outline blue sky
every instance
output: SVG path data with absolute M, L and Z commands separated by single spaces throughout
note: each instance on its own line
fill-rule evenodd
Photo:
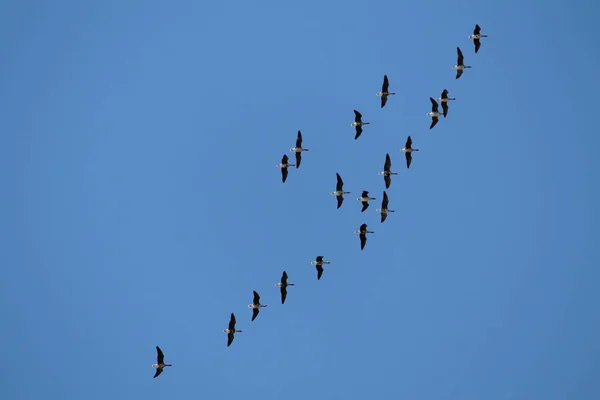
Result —
M 600 348 L 598 213 L 600 167 L 596 121 L 599 57 L 592 49 L 600 38 L 593 17 L 598 9 L 593 2 L 525 1 L 482 2 L 312 1 L 213 2 L 112 0 L 94 2 L 68 1 L 1 2 L 0 146 L 2 279 L 0 285 L 3 399 L 119 399 L 170 398 L 321 399 L 344 400 L 386 397 L 398 399 L 600 399 L 598 384 Z M 376 202 L 363 214 L 356 199 L 362 189 L 381 200 L 384 184 L 379 172 L 389 151 L 396 175 L 388 192 L 393 213 L 381 225 Z M 306 152 L 300 170 L 292 169 L 284 185 L 275 166 L 294 143 L 298 128 L 303 131 Z M 448 117 L 429 131 L 430 96 L 437 98 L 445 87 L 454 98 Z M 352 193 L 338 211 L 332 195 L 338 171 Z M 400 149 L 409 134 L 420 151 L 407 171 Z M 275 286 L 285 268 L 294 284 L 283 307 Z M 153 380 L 156 344 L 174 366 Z M 396 94 L 382 110 L 377 96 L 385 73 Z M 232 311 L 242 332 L 228 349 L 224 332 Z M 477 56 L 468 37 L 477 22 L 487 35 Z M 333 261 L 319 282 L 310 261 L 319 254 Z M 352 109 L 358 109 L 370 124 L 355 142 Z M 270 306 L 250 323 L 253 289 Z M 457 45 L 473 68 L 454 79 Z M 364 222 L 374 231 L 363 252 L 354 231 Z

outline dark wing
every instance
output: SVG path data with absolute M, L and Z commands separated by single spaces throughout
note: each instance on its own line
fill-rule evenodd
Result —
M 405 146 L 406 149 L 411 149 L 412 144 L 412 140 L 410 135 L 409 135 L 406 141 Z
M 260 304 L 260 298 L 259 294 L 255 291 L 253 291 L 253 304 Z
M 316 258 L 316 262 L 322 262 L 323 260 L 323 256 L 317 256 Z
M 407 168 L 410 168 L 410 165 L 412 161 L 412 152 L 407 152 L 405 153 L 406 157 Z
M 281 294 L 281 298 L 282 304 L 284 304 L 287 296 L 287 288 L 285 286 L 281 286 L 283 287 L 280 287 Z
M 367 240 L 365 232 L 360 234 L 361 250 L 363 250 L 366 244 Z
M 336 196 L 337 198 L 337 208 L 339 209 L 341 206 L 344 200 L 343 196 L 341 194 L 340 196 Z
M 387 189 L 388 189 L 391 183 L 391 176 L 389 175 L 384 175 L 384 180 L 386 188 Z
M 318 272 L 317 277 L 319 281 L 322 275 L 324 270 L 323 269 L 322 265 L 316 265 L 316 268 Z
M 456 78 L 457 79 L 459 79 L 461 75 L 462 75 L 464 70 L 460 69 L 458 71 L 457 69 Z
M 384 75 L 384 79 L 382 87 L 382 92 L 384 93 L 388 92 L 389 83 L 387 75 Z
M 366 224 L 362 224 L 359 229 L 360 231 L 364 231 L 367 230 L 367 224 L 365 223 Z
M 383 212 L 385 213 L 381 213 L 381 223 L 382 223 L 386 220 L 388 213 Z
M 153 378 L 155 378 L 159 376 L 163 371 L 163 368 L 157 368 L 156 372 Z
M 336 191 L 343 191 L 343 185 L 344 183 L 339 173 L 336 173 L 337 181 L 336 187 Z
M 156 345 L 157 355 L 157 364 L 163 364 L 164 360 L 164 355 L 161 349 L 157 346 Z
M 362 207 L 361 212 L 363 212 L 369 207 L 369 203 L 367 201 L 363 201 L 365 202 L 362 202 Z
M 384 191 L 383 194 L 382 206 L 380 207 L 383 209 L 387 209 L 388 207 L 388 197 L 386 191 Z
M 441 95 L 441 98 L 444 99 L 448 97 L 448 93 L 449 93 L 447 89 L 444 89 L 444 90 Z
M 287 164 L 289 159 L 287 155 L 283 155 L 282 159 L 281 164 Z
M 232 343 L 234 339 L 234 334 L 235 333 L 231 332 L 226 336 L 228 336 L 228 340 L 227 347 L 229 347 Z
M 229 324 L 229 330 L 233 331 L 234 329 L 235 331 L 236 319 L 234 313 L 232 313 L 231 316 Z
M 457 48 L 457 65 L 463 65 L 464 59 L 462 52 L 458 46 Z
M 438 117 L 432 117 L 432 122 L 430 126 L 430 129 L 432 129 L 437 123 L 439 119 Z
M 361 197 L 368 197 L 368 193 L 370 192 L 366 191 L 363 191 Z
M 474 35 L 478 35 L 479 34 L 481 29 L 479 25 L 477 23 L 473 32 Z
M 362 126 L 359 125 L 355 127 L 356 131 L 355 140 L 359 138 L 363 131 L 363 130 Z
M 255 320 L 259 313 L 259 308 L 253 308 L 253 315 L 251 321 L 254 321 Z
M 296 169 L 300 167 L 302 157 L 301 154 L 303 153 L 299 152 L 295 152 L 296 168 Z
M 302 144 L 302 135 L 300 129 L 298 132 L 298 136 L 296 142 L 296 146 L 297 148 L 301 148 Z
M 386 105 L 388 97 L 387 95 L 382 95 L 381 98 L 381 108 L 382 108 Z
M 446 117 L 448 112 L 448 103 L 446 102 L 442 102 L 443 116 Z
M 384 171 L 390 171 L 391 165 L 391 159 L 389 155 L 389 153 L 386 154 L 386 159 L 384 165 Z
M 282 181 L 284 184 L 286 180 L 288 175 L 288 169 L 287 167 L 283 167 L 284 168 L 281 168 L 282 177 Z
M 355 116 L 355 122 L 361 122 L 362 114 L 356 110 L 354 110 Z
M 432 104 L 432 112 L 437 112 L 438 110 L 438 104 L 436 100 L 434 98 L 430 97 L 430 100 Z
M 480 39 L 475 39 L 473 40 L 475 47 L 475 53 L 478 53 L 478 51 L 481 45 Z
M 281 278 L 281 283 L 285 285 L 287 284 L 287 282 L 288 276 L 286 271 L 284 271 Z

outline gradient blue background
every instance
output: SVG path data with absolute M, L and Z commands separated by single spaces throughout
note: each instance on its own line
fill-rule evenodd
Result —
M 590 1 L 417 2 L 379 1 L 66 1 L 5 1 L 0 4 L 0 79 L 1 279 L 0 376 L 3 399 L 193 399 L 200 398 L 289 399 L 499 399 L 600 399 L 599 227 L 598 85 L 597 5 Z M 380 175 L 386 152 L 390 152 L 396 176 L 388 193 L 394 214 L 380 224 L 377 201 L 362 215 L 356 198 L 364 188 L 380 200 L 384 186 Z M 283 185 L 276 164 L 294 143 L 299 128 L 310 151 Z M 449 115 L 430 131 L 429 96 L 438 97 L 445 87 L 454 98 Z M 351 194 L 337 211 L 333 195 L 336 171 L 342 175 Z M 285 268 L 294 284 L 283 307 L 275 285 Z M 409 171 L 400 152 L 409 133 L 419 149 Z M 172 366 L 154 380 L 155 345 L 160 345 Z M 351 124 L 355 107 L 371 122 L 357 142 Z M 228 349 L 224 332 L 232 311 L 242 332 Z M 380 110 L 378 93 L 385 73 L 396 95 Z M 258 290 L 268 307 L 251 323 L 252 290 Z M 477 22 L 487 35 L 477 56 L 468 37 Z M 354 231 L 365 221 L 374 232 L 362 253 Z M 471 69 L 455 81 L 456 46 L 460 46 Z M 333 261 L 319 282 L 311 262 L 317 254 Z

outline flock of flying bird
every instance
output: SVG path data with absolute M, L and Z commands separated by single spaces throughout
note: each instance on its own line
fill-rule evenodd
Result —
M 288 155 L 283 155 L 281 163 L 276 166 L 281 169 L 282 180 L 284 184 L 288 176 L 288 167 L 294 167 L 299 168 L 302 160 L 302 153 L 310 150 L 302 147 L 302 132 L 298 131 L 295 147 L 289 150 L 295 154 L 295 163 L 290 163 Z M 438 122 L 440 116 L 447 117 L 448 111 L 448 102 L 457 99 L 448 97 L 448 90 L 444 89 L 440 97 L 436 99 L 430 97 L 433 110 L 426 115 L 431 117 L 432 121 L 429 129 L 433 128 Z M 344 200 L 344 194 L 351 194 L 343 190 L 344 183 L 340 174 L 336 173 L 337 182 L 335 191 L 330 193 L 337 197 L 337 209 L 341 207 Z M 383 171 L 378 174 L 384 177 L 385 187 L 389 189 L 391 182 L 391 176 L 399 173 L 391 171 L 391 159 L 388 152 L 385 161 Z M 363 126 L 371 124 L 362 120 L 362 114 L 354 109 L 355 119 L 350 125 L 355 128 L 355 140 L 359 138 L 363 131 Z M 420 151 L 417 147 L 413 149 L 411 136 L 409 134 L 404 147 L 399 151 L 405 154 L 407 168 L 409 169 L 412 161 L 412 152 Z M 456 71 L 456 80 L 461 77 L 465 69 L 472 68 L 464 64 L 464 58 L 461 49 L 457 46 L 457 64 L 451 67 Z M 389 93 L 389 80 L 385 74 L 381 91 L 375 95 L 381 98 L 381 109 L 385 106 L 390 95 L 395 95 L 394 91 Z M 236 319 L 234 313 L 231 313 L 228 329 L 222 330 L 228 335 L 227 347 L 233 343 L 235 333 L 243 331 L 236 329 Z M 260 295 L 253 290 L 253 302 L 247 306 L 252 309 L 252 322 L 258 316 L 261 308 L 267 307 L 267 304 L 260 304 Z M 274 285 L 280 288 L 281 298 L 281 303 L 284 304 L 287 296 L 287 287 L 295 285 L 287 282 L 288 276 L 284 270 L 281 279 Z M 156 369 L 154 378 L 160 375 L 165 367 L 173 365 L 164 363 L 164 354 L 160 348 L 156 345 L 157 355 L 157 363 L 151 366 Z M 474 42 L 475 54 L 479 51 L 481 44 L 481 39 L 488 36 L 480 33 L 481 27 L 476 24 L 473 34 L 467 37 Z M 385 221 L 388 213 L 396 211 L 388 209 L 388 195 L 384 189 L 381 207 L 375 210 L 381 214 L 381 223 Z M 367 241 L 366 235 L 375 232 L 367 230 L 367 224 L 363 223 L 355 233 L 359 235 L 361 248 L 363 250 Z M 318 281 L 323 273 L 323 265 L 332 263 L 324 260 L 324 256 L 317 256 L 315 260 L 310 263 L 316 267 Z M 369 196 L 369 191 L 364 190 L 358 199 L 362 204 L 361 213 L 368 209 L 369 201 L 377 199 Z M 442 112 L 439 113 L 439 101 L 442 106 Z

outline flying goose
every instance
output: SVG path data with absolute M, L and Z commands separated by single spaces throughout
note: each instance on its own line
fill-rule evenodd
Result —
M 384 171 L 378 173 L 378 174 L 383 176 L 385 181 L 386 189 L 390 187 L 391 181 L 391 175 L 396 175 L 399 173 L 395 172 L 391 172 L 391 160 L 388 152 L 386 155 L 386 159 L 384 165 Z
M 481 27 L 477 24 L 476 25 L 472 35 L 471 34 L 468 38 L 473 40 L 475 47 L 475 53 L 477 53 L 479 49 L 481 44 L 480 39 L 484 37 L 488 37 L 489 36 L 480 34 Z
M 412 160 L 412 152 L 416 151 L 420 151 L 419 150 L 418 148 L 412 148 L 412 140 L 410 135 L 409 135 L 405 144 L 405 147 L 400 151 L 405 153 L 407 168 L 411 168 L 410 167 Z
M 370 198 L 368 194 L 370 192 L 366 191 L 363 191 L 361 197 L 357 198 L 357 200 L 361 202 L 363 206 L 361 212 L 363 212 L 369 207 L 369 203 L 367 203 L 371 200 L 376 200 L 376 198 Z
M 291 148 L 290 151 L 295 153 L 296 164 L 295 162 L 296 169 L 297 167 L 298 169 L 301 163 L 301 157 L 302 152 L 307 151 L 309 151 L 309 149 L 302 148 L 302 135 L 300 130 L 299 129 L 295 147 Z
M 430 126 L 430 130 L 431 129 L 438 123 L 439 117 L 439 116 L 443 115 L 439 112 L 439 106 L 437 102 L 434 98 L 430 97 L 430 100 L 432 104 L 432 111 L 427 114 L 428 117 L 429 115 L 432 119 L 432 122 Z
M 236 330 L 235 327 L 236 323 L 236 319 L 234 313 L 231 313 L 231 316 L 228 329 L 225 329 L 222 331 L 228 334 L 228 340 L 227 347 L 229 347 L 232 343 L 233 342 L 235 333 L 240 332 L 242 332 L 242 330 Z
M 452 68 L 456 70 L 457 70 L 456 77 L 457 80 L 463 73 L 464 69 L 469 68 L 471 68 L 471 66 L 465 66 L 464 63 L 464 58 L 462 53 L 459 47 L 457 47 L 457 55 L 458 53 L 457 61 L 457 65 L 453 66 Z
M 384 79 L 381 92 L 380 92 L 376 94 L 377 96 L 381 97 L 381 108 L 382 108 L 386 105 L 387 99 L 389 95 L 395 95 L 395 93 L 393 92 L 388 92 L 388 89 L 389 83 L 387 75 L 384 75 Z
M 281 297 L 282 304 L 284 304 L 287 296 L 287 287 L 289 286 L 293 286 L 296 284 L 289 283 L 287 282 L 288 276 L 285 270 L 283 273 L 280 282 L 274 285 L 280 287 Z
M 248 305 L 249 308 L 253 309 L 253 315 L 251 321 L 254 321 L 257 316 L 258 316 L 260 309 L 260 308 L 267 307 L 267 305 L 265 304 L 260 304 L 260 298 L 259 294 L 255 291 L 253 291 L 254 296 L 253 301 L 253 303 Z
M 362 114 L 356 110 L 354 110 L 355 116 L 355 122 L 351 123 L 351 126 L 354 126 L 356 129 L 355 141 L 361 134 L 363 130 L 362 127 L 363 126 L 371 123 L 369 122 L 363 122 L 362 119 Z
M 388 197 L 386 191 L 384 191 L 383 194 L 383 198 L 381 208 L 376 209 L 378 210 L 376 211 L 381 213 L 381 224 L 385 221 L 387 217 L 387 213 L 391 212 L 395 212 L 395 210 L 392 210 L 388 209 Z
M 161 349 L 157 346 L 156 345 L 157 355 L 157 363 L 152 365 L 152 367 L 156 369 L 156 372 L 153 378 L 154 378 L 158 377 L 163 371 L 163 367 L 164 368 L 168 366 L 173 366 L 170 364 L 165 364 L 164 361 L 164 355 Z
M 361 250 L 363 250 L 365 246 L 367 241 L 367 236 L 366 238 L 367 233 L 375 233 L 367 230 L 367 224 L 365 223 L 360 226 L 359 230 L 355 231 L 355 234 L 359 234 L 361 245 Z
M 448 91 L 449 90 L 445 89 L 442 93 L 440 98 L 437 98 L 437 101 L 441 102 L 443 111 L 443 113 L 444 119 L 447 115 L 448 111 L 448 102 L 452 100 L 456 100 L 456 98 L 449 98 L 448 95 Z
M 331 261 L 323 261 L 324 256 L 317 256 L 315 261 L 312 261 L 311 264 L 315 265 L 318 273 L 317 277 L 319 281 L 323 273 L 323 265 L 326 264 L 331 264 Z
M 350 192 L 347 192 L 343 191 L 343 187 L 344 183 L 339 173 L 336 173 L 337 181 L 336 187 L 336 191 L 332 192 L 331 193 L 331 194 L 336 196 L 337 200 L 337 208 L 339 209 L 341 206 L 344 200 L 343 195 L 346 194 L 350 194 Z
M 286 180 L 288 175 L 288 167 L 293 166 L 295 165 L 293 164 L 288 163 L 289 159 L 287 155 L 283 155 L 282 159 L 280 164 L 276 166 L 281 169 L 282 177 L 282 181 L 284 184 Z

